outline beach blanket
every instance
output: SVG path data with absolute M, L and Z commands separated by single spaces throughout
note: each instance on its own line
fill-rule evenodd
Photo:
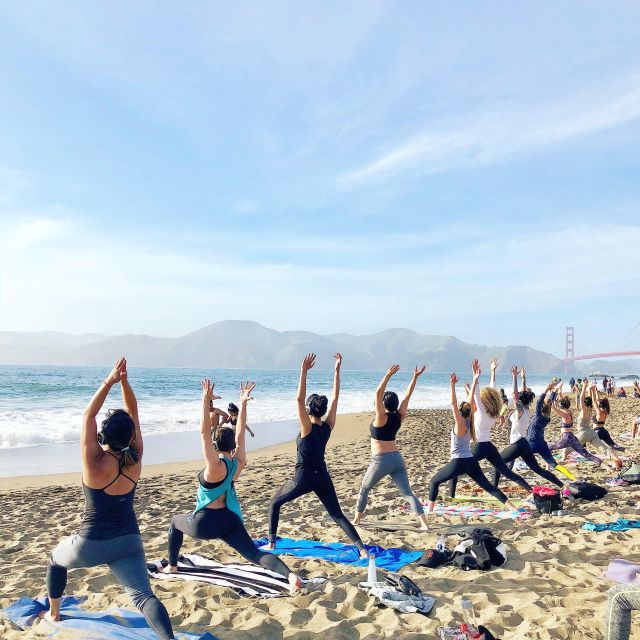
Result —
M 158 636 L 148 625 L 144 617 L 139 612 L 116 608 L 100 611 L 87 611 L 80 606 L 86 597 L 64 596 L 61 605 L 61 620 L 57 622 L 49 621 L 38 622 L 38 629 L 43 630 L 50 637 L 54 637 L 60 632 L 65 632 L 85 640 L 157 640 Z M 48 598 L 35 599 L 24 597 L 0 611 L 0 614 L 21 629 L 29 628 L 38 618 L 40 613 L 49 609 Z M 175 631 L 176 640 L 217 640 L 211 633 L 197 634 Z
M 506 511 L 490 507 L 492 506 L 482 507 L 469 504 L 437 504 L 434 509 L 433 513 L 446 516 L 479 517 L 495 518 L 500 520 L 511 519 L 518 521 L 530 518 L 533 514 L 522 507 L 517 511 Z M 408 505 L 401 507 L 408 510 Z
M 621 584 L 640 583 L 640 566 L 624 559 L 616 558 L 611 561 L 605 573 L 600 577 L 607 578 Z
M 629 520 L 620 518 L 616 521 L 602 524 L 594 523 L 587 523 L 583 525 L 582 529 L 586 530 L 599 532 L 608 531 L 626 531 L 630 529 L 636 529 L 640 528 L 640 520 Z
M 241 594 L 266 598 L 286 596 L 290 595 L 288 580 L 282 575 L 269 570 L 261 566 L 247 563 L 233 563 L 225 564 L 197 555 L 186 554 L 180 556 L 178 560 L 178 574 L 163 573 L 163 568 L 169 564 L 167 560 L 158 560 L 147 564 L 147 568 L 151 577 L 162 580 L 175 580 L 194 581 L 227 587 Z M 302 579 L 302 586 L 307 588 L 321 584 L 325 582 L 326 578 Z
M 324 542 L 308 540 L 297 540 L 286 538 L 278 538 L 275 551 L 263 550 L 271 553 L 292 555 L 297 557 L 316 558 L 342 564 L 363 567 L 368 567 L 368 558 L 360 558 L 357 546 L 333 542 Z M 392 571 L 396 571 L 421 557 L 422 551 L 408 551 L 398 548 L 390 548 L 386 549 L 379 546 L 366 545 L 366 550 L 376 555 L 376 567 Z M 269 542 L 265 537 L 254 541 L 257 547 L 261 547 Z

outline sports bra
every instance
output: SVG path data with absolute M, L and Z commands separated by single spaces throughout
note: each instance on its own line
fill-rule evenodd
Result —
M 79 533 L 81 537 L 97 540 L 107 540 L 126 535 L 140 533 L 133 504 L 137 483 L 120 468 L 114 479 L 101 489 L 92 488 L 82 483 L 85 500 L 85 509 Z M 134 484 L 133 488 L 126 494 L 108 494 L 105 490 L 114 483 L 122 475 Z M 119 458 L 109 451 L 106 452 L 121 462 Z
M 373 440 L 384 441 L 393 441 L 396 439 L 396 435 L 401 426 L 402 418 L 398 412 L 387 413 L 387 421 L 384 426 L 376 427 L 372 422 L 369 428 L 371 437 Z

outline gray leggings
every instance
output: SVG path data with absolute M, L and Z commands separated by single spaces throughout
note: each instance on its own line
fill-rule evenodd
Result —
M 171 624 L 167 611 L 152 592 L 141 537 L 138 533 L 104 540 L 88 539 L 78 535 L 74 535 L 61 541 L 53 551 L 47 573 L 47 589 L 50 598 L 61 598 L 67 585 L 67 569 L 90 567 L 107 564 L 117 580 L 123 587 L 161 640 L 170 640 L 174 638 Z
M 631 628 L 631 610 L 640 610 L 640 584 L 634 583 L 617 586 L 609 590 L 607 608 L 605 619 L 604 640 L 628 640 Z
M 369 466 L 364 476 L 357 500 L 356 511 L 362 513 L 366 510 L 370 490 L 386 476 L 390 476 L 402 494 L 407 498 L 413 511 L 420 516 L 424 513 L 423 507 L 411 489 L 404 461 L 399 451 L 373 455 Z

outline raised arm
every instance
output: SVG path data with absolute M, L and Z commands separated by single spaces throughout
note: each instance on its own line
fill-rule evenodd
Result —
M 527 390 L 526 381 L 526 375 L 525 368 L 521 366 L 521 372 L 520 370 L 521 376 L 521 380 L 522 390 L 525 391 Z
M 85 409 L 83 416 L 81 434 L 81 455 L 84 468 L 92 466 L 101 459 L 104 453 L 97 441 L 97 416 L 101 409 L 112 386 L 121 380 L 122 372 L 125 367 L 125 359 L 121 358 L 117 362 L 107 378 L 102 382 Z
M 141 460 L 143 453 L 143 439 L 140 426 L 138 411 L 137 400 L 132 388 L 128 380 L 127 362 L 125 358 L 121 374 L 121 379 L 120 379 L 123 404 L 125 409 L 132 419 L 135 426 L 135 435 L 134 446 Z
M 252 398 L 251 394 L 255 387 L 255 382 L 246 381 L 240 385 L 240 403 L 236 433 L 236 449 L 233 457 L 239 462 L 234 477 L 234 482 L 246 466 L 245 434 L 246 428 L 247 404 Z
M 387 420 L 383 402 L 383 397 L 388 383 L 391 377 L 400 370 L 400 366 L 396 364 L 390 367 L 385 374 L 379 384 L 376 390 L 375 405 L 375 416 L 373 426 L 376 427 L 381 427 L 386 424 Z
M 332 430 L 335 425 L 337 417 L 337 411 L 340 388 L 340 373 L 342 361 L 342 357 L 340 353 L 335 354 L 334 376 L 333 389 L 326 421 Z
M 204 379 L 201 383 L 202 392 L 201 413 L 200 426 L 202 451 L 206 466 L 205 477 L 207 481 L 214 482 L 220 480 L 220 462 L 218 453 L 212 441 L 212 427 L 209 406 L 213 393 L 214 384 L 208 379 Z
M 301 436 L 304 437 L 310 433 L 312 428 L 312 424 L 305 407 L 307 373 L 315 364 L 316 355 L 310 352 L 304 359 L 301 365 L 299 383 L 297 395 L 297 405 L 298 417 L 301 430 Z
M 583 413 L 587 411 L 587 408 L 585 404 L 585 398 L 586 392 L 588 385 L 588 381 L 586 376 L 581 386 L 578 398 L 578 402 L 580 410 Z
M 416 366 L 413 373 L 412 378 L 405 392 L 405 394 L 399 406 L 398 412 L 402 420 L 404 419 L 407 413 L 410 399 L 415 389 L 417 381 L 420 375 L 427 369 L 424 365 L 420 368 Z
M 479 361 L 476 358 L 472 363 L 472 370 L 474 381 L 472 385 L 469 402 L 472 403 L 473 412 L 477 411 L 484 415 L 488 415 L 483 403 L 480 400 L 479 379 L 481 372 Z
M 514 403 L 517 403 L 519 399 L 518 384 L 518 370 L 517 366 L 513 366 L 511 370 L 512 372 L 513 385 L 512 392 L 512 396 Z M 523 387 L 523 391 L 525 390 Z
M 465 420 L 462 416 L 459 409 L 456 392 L 456 384 L 458 381 L 458 376 L 453 372 L 450 377 L 450 399 L 451 407 L 455 422 L 455 434 L 458 436 L 462 436 L 466 435 L 467 425 Z
M 496 372 L 498 365 L 498 361 L 496 357 L 492 357 L 490 364 L 490 381 L 489 386 L 496 389 Z

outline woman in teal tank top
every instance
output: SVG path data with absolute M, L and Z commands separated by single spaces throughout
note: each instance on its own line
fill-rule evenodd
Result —
M 206 467 L 199 473 L 195 510 L 191 513 L 173 516 L 169 530 L 168 541 L 169 565 L 164 571 L 175 574 L 185 532 L 190 537 L 202 540 L 221 539 L 249 561 L 263 566 L 288 578 L 291 591 L 299 590 L 302 580 L 288 569 L 286 564 L 276 556 L 259 550 L 253 542 L 244 525 L 241 511 L 234 484 L 246 465 L 245 437 L 246 425 L 246 407 L 256 383 L 248 381 L 240 385 L 240 408 L 236 431 L 227 426 L 219 425 L 212 431 L 209 407 L 214 385 L 207 378 L 202 384 L 201 443 Z

